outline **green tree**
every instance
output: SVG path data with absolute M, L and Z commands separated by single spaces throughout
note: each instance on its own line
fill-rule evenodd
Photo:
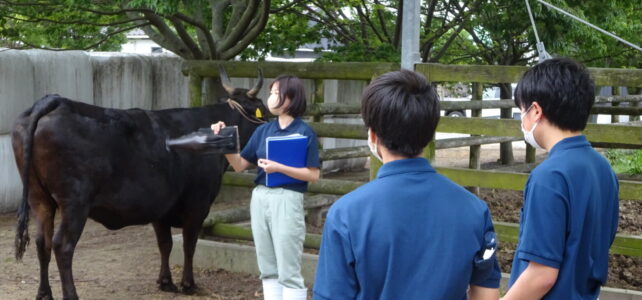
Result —
M 332 40 L 335 44 L 331 52 L 323 52 L 321 60 L 336 61 L 400 61 L 401 31 L 403 15 L 403 0 L 376 0 L 372 1 L 358 0 L 323 0 L 301 1 L 294 0 L 284 7 L 284 12 L 312 21 L 322 36 Z M 483 1 L 479 0 L 458 1 L 454 0 L 428 0 L 423 2 L 421 10 L 422 19 L 421 42 L 421 53 L 422 61 L 427 62 L 462 60 L 460 53 L 451 50 L 451 46 L 468 43 L 460 37 L 471 16 Z
M 235 57 L 248 47 L 262 31 L 267 24 L 271 0 L 247 0 L 243 1 L 221 0 L 123 0 L 113 1 L 67 0 L 17 1 L 0 1 L 0 17 L 3 21 L 0 35 L 7 42 L 19 45 L 23 48 L 90 49 L 113 49 L 123 42 L 123 33 L 139 27 L 154 41 L 163 47 L 186 59 L 218 59 L 225 60 Z
M 482 3 L 478 12 L 473 16 L 466 30 L 474 42 L 476 50 L 472 52 L 476 63 L 508 65 L 524 65 L 534 63 L 537 56 L 535 49 L 535 36 L 527 12 L 525 4 L 509 0 L 493 0 Z M 642 53 L 616 41 L 616 40 L 535 1 L 530 1 L 538 33 L 548 52 L 555 56 L 566 56 L 574 58 L 590 66 L 613 67 L 639 66 L 642 57 Z M 558 0 L 548 2 L 632 42 L 638 44 L 642 43 L 642 1 L 566 1 Z

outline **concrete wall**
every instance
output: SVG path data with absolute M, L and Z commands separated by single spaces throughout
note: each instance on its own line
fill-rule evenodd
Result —
M 344 104 L 359 105 L 361 101 L 361 96 L 363 91 L 367 85 L 365 81 L 351 80 L 325 80 L 324 85 L 324 101 L 327 103 L 339 103 Z M 355 158 L 353 159 L 345 159 L 323 162 L 323 169 L 327 172 L 339 170 L 363 169 L 366 164 L 366 158 Z M 323 149 L 328 149 L 348 147 L 361 146 L 367 145 L 366 140 L 355 140 L 328 138 L 322 138 Z M 362 117 L 358 116 L 328 116 L 324 117 L 324 122 L 330 123 L 351 124 L 363 124 Z
M 182 58 L 166 55 L 145 55 L 75 51 L 59 52 L 36 50 L 21 51 L 15 50 L 0 50 L 0 213 L 13 210 L 17 205 L 22 189 L 12 153 L 9 134 L 18 115 L 33 105 L 34 102 L 47 94 L 57 94 L 74 100 L 105 107 L 126 109 L 134 107 L 153 110 L 178 107 L 188 107 L 189 101 L 188 78 L 182 75 L 181 70 Z M 348 81 L 324 80 L 324 97 L 327 102 L 352 103 L 359 103 L 362 91 L 365 86 L 365 81 Z M 365 158 L 324 162 L 323 170 L 362 168 L 365 164 Z M 324 138 L 322 144 L 324 149 L 365 145 L 365 141 L 344 140 Z M 361 122 L 359 117 L 329 117 L 324 118 L 325 122 L 354 124 Z M 256 78 L 231 78 L 234 86 L 249 88 L 255 84 Z M 273 78 L 266 78 L 258 96 L 266 102 L 269 93 L 268 87 Z M 309 100 L 313 99 L 315 85 L 313 80 L 304 80 L 306 95 Z
M 30 61 L 29 56 L 24 52 L 12 50 L 9 50 L 0 52 L 0 134 L 6 134 L 11 131 L 15 118 L 23 111 L 30 107 L 34 102 L 34 69 L 33 65 Z
M 9 134 L 18 115 L 32 106 L 34 102 L 47 94 L 57 94 L 78 101 L 108 107 L 126 109 L 136 107 L 147 109 L 161 109 L 179 107 L 187 107 L 189 103 L 188 90 L 188 78 L 181 74 L 181 59 L 175 56 L 161 55 L 148 56 L 113 53 L 90 53 L 79 51 L 58 52 L 38 50 L 19 51 L 15 50 L 2 50 L 0 54 L 0 213 L 15 210 L 20 200 L 22 187 L 20 178 L 16 168 Z
M 11 139 L 9 134 L 0 135 L 0 212 L 16 211 L 22 192 L 22 186 L 20 177 L 16 167 L 15 161 L 11 145 Z

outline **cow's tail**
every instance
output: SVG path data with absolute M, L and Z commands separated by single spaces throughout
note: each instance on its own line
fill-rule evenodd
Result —
M 34 135 L 39 119 L 53 110 L 61 103 L 62 98 L 57 95 L 48 95 L 36 102 L 32 108 L 27 128 L 26 134 L 23 141 L 23 161 L 22 168 L 23 190 L 22 199 L 17 212 L 18 222 L 16 226 L 15 249 L 16 251 L 15 256 L 19 262 L 23 256 L 30 239 L 28 232 L 28 228 L 30 209 L 28 202 L 29 182 L 30 177 L 29 172 L 31 169 L 31 163 Z

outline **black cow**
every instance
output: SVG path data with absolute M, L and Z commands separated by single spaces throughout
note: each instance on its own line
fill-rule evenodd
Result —
M 27 228 L 31 210 L 37 223 L 36 245 L 40 267 L 40 283 L 37 299 L 52 299 L 48 277 L 48 268 L 53 248 L 61 278 L 64 299 L 77 299 L 72 273 L 72 259 L 75 248 L 88 217 L 113 230 L 126 226 L 152 223 L 161 253 L 161 265 L 158 283 L 163 291 L 178 291 L 172 280 L 168 262 L 172 244 L 170 227 L 181 227 L 184 241 L 184 269 L 181 284 L 183 292 L 190 293 L 196 288 L 193 278 L 192 260 L 199 231 L 220 188 L 222 176 L 228 164 L 222 155 L 201 155 L 165 149 L 166 138 L 174 138 L 210 125 L 214 121 L 222 120 L 227 124 L 238 125 L 241 145 L 245 144 L 254 130 L 267 114 L 267 109 L 256 96 L 264 79 L 260 71 L 258 84 L 252 90 L 231 88 L 223 71 L 224 86 L 234 101 L 199 108 L 171 109 L 157 111 L 108 109 L 69 100 L 56 95 L 47 95 L 18 117 L 12 135 L 12 143 L 16 161 L 24 185 L 23 200 L 19 208 L 16 238 L 16 259 L 21 260 L 29 239 Z M 54 235 L 54 216 L 57 210 L 61 215 L 60 223 Z

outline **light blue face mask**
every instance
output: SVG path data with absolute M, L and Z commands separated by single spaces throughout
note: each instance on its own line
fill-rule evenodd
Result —
M 368 141 L 367 139 L 368 146 L 373 156 L 377 158 L 380 162 L 384 162 L 378 152 L 377 145 L 376 143 L 372 143 L 370 138 L 371 134 L 371 130 L 369 128 L 368 130 Z
M 544 148 L 540 146 L 537 142 L 534 137 L 534 131 L 539 123 L 539 120 L 535 122 L 533 126 L 530 131 L 526 131 L 523 124 L 523 118 L 521 118 L 521 129 L 523 133 L 525 141 L 532 146 L 537 149 L 543 150 Z M 532 104 L 525 112 L 521 114 L 522 117 L 528 113 L 533 106 Z

